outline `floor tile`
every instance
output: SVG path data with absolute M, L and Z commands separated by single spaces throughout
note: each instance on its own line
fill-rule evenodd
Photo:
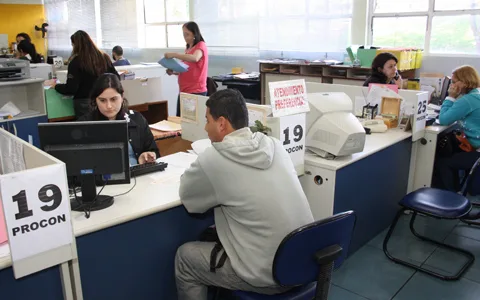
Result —
M 454 228 L 455 229 L 451 232 L 457 235 L 480 241 L 480 227 L 478 226 L 471 226 L 464 223 L 460 223 Z
M 382 251 L 372 246 L 366 245 L 359 250 L 351 257 L 350 257 L 340 269 L 333 274 L 333 283 L 337 286 L 372 300 L 390 300 L 400 288 L 404 285 L 414 272 L 414 270 L 394 263 L 387 258 Z
M 368 300 L 368 299 L 361 296 L 355 294 L 337 286 L 333 285 L 332 284 L 329 292 L 328 299 L 329 300 Z
M 431 255 L 436 248 L 433 244 L 423 242 L 414 236 L 410 232 L 404 234 L 394 233 L 390 239 L 388 246 L 388 250 L 391 255 L 395 257 L 409 262 L 418 266 L 425 262 L 427 258 Z M 388 230 L 386 230 L 372 240 L 372 241 L 367 244 L 383 251 L 383 242 Z
M 461 279 L 457 281 L 444 281 L 422 273 L 418 272 L 412 278 L 392 300 L 472 300 L 478 300 L 480 293 L 480 284 L 466 279 Z
M 425 265 L 426 269 L 430 266 L 440 270 L 446 271 L 449 274 L 454 274 L 459 270 L 462 264 L 466 262 L 466 259 L 463 255 L 454 253 L 445 249 L 437 248 L 431 257 L 426 261 Z M 445 242 L 451 245 L 464 249 L 473 253 L 477 259 L 464 275 L 464 278 L 480 283 L 480 262 L 478 258 L 480 258 L 480 241 L 478 241 L 453 234 L 450 234 L 445 241 Z
M 388 249 L 391 255 L 395 257 L 409 262 L 416 265 L 421 265 L 433 252 L 437 246 L 427 242 L 422 241 L 413 235 L 410 230 L 409 223 L 412 215 L 405 215 L 400 219 L 390 240 Z M 459 221 L 444 220 L 440 220 L 421 216 L 417 216 L 415 224 L 415 228 L 418 233 L 429 237 L 439 241 L 443 241 L 453 229 L 458 222 Z M 383 242 L 388 230 L 388 228 L 368 243 L 369 245 L 383 250 Z

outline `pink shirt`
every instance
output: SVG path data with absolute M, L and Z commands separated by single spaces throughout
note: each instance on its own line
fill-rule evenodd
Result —
M 200 42 L 191 48 L 186 50 L 184 54 L 193 54 L 197 50 L 201 50 L 203 54 L 202 58 L 197 62 L 188 62 L 184 61 L 189 67 L 187 72 L 180 73 L 178 79 L 180 92 L 189 93 L 202 93 L 207 91 L 206 83 L 208 70 L 208 51 L 205 42 Z

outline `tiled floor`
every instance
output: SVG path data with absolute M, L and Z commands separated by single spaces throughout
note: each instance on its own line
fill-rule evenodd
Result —
M 469 226 L 457 221 L 440 220 L 424 217 L 417 217 L 416 228 L 419 233 L 447 243 L 461 247 L 474 253 L 477 259 L 460 280 L 451 282 L 443 281 L 394 263 L 387 259 L 381 248 L 387 229 L 349 258 L 339 270 L 333 274 L 333 283 L 329 297 L 330 300 L 355 300 L 359 299 L 384 300 L 468 300 L 480 300 L 480 227 Z M 389 243 L 389 250 L 392 255 L 441 272 L 455 273 L 466 259 L 461 256 L 449 253 L 444 250 L 420 241 L 410 233 L 408 226 L 411 215 L 404 215 L 400 221 Z

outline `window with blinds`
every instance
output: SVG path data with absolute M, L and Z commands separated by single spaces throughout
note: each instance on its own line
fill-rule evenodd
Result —
M 96 31 L 97 28 L 95 10 L 95 1 L 91 0 L 45 0 L 45 11 L 48 24 L 49 22 L 48 33 L 48 46 L 49 50 L 62 50 L 71 49 L 71 45 L 70 36 L 78 30 L 84 30 L 90 35 L 94 42 L 98 41 Z
M 112 48 L 117 45 L 128 48 L 134 48 L 138 47 L 137 28 L 137 7 L 136 0 L 100 0 L 100 6 L 101 34 L 102 47 L 107 49 Z
M 299 0 L 295 1 L 287 0 L 194 0 L 194 20 L 198 22 L 205 39 L 210 48 L 237 48 L 267 50 L 299 51 L 306 52 L 333 51 L 343 51 L 350 42 L 353 4 L 353 0 Z

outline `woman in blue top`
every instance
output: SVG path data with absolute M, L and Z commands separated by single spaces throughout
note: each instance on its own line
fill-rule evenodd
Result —
M 460 149 L 454 149 L 454 153 L 449 157 L 437 159 L 435 166 L 435 174 L 439 187 L 456 192 L 460 191 L 460 182 L 458 176 L 459 170 L 466 170 L 470 169 L 478 158 L 480 158 L 480 141 L 480 77 L 476 70 L 471 66 L 461 66 L 453 71 L 451 84 L 448 92 L 449 96 L 443 102 L 439 116 L 439 121 L 441 125 L 449 125 L 457 121 L 474 150 L 471 152 L 465 152 Z

